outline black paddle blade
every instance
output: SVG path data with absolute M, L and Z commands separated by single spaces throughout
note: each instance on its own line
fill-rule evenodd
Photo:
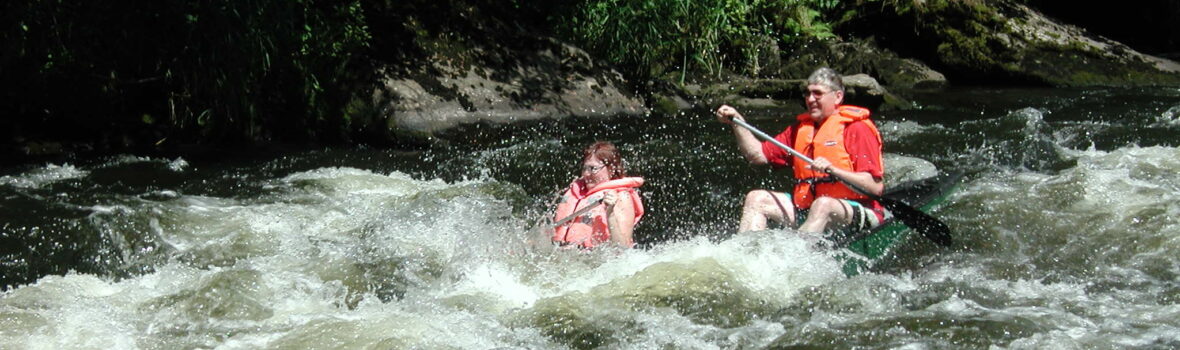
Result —
M 882 197 L 878 199 L 883 206 L 893 214 L 894 218 L 920 233 L 926 238 L 941 246 L 950 246 L 952 242 L 949 228 L 945 223 L 902 202 L 897 200 Z

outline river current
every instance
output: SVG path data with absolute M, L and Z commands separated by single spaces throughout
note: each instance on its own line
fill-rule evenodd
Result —
M 0 176 L 0 349 L 748 349 L 773 348 L 948 349 L 1171 349 L 1180 343 L 1180 88 L 1063 89 L 972 89 L 918 96 L 912 110 L 880 112 L 875 116 L 885 141 L 887 182 L 942 172 L 965 172 L 956 190 L 931 213 L 952 227 L 955 246 L 942 248 L 914 234 L 863 273 L 849 278 L 840 271 L 839 251 L 816 250 L 788 228 L 736 234 L 741 198 L 749 188 L 790 188 L 789 172 L 745 165 L 729 131 L 705 110 L 624 120 L 565 120 L 506 126 L 474 125 L 452 133 L 427 149 L 406 151 L 359 148 L 200 158 L 156 158 L 125 155 L 7 166 Z M 596 139 L 613 141 L 622 149 L 629 171 L 648 180 L 641 190 L 649 211 L 635 231 L 639 249 L 578 252 L 534 244 L 555 196 L 576 174 L 580 149 Z M 775 134 L 792 119 L 777 111 L 743 111 L 752 125 Z

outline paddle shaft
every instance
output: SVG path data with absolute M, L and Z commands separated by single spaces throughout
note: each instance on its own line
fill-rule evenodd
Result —
M 579 216 L 589 211 L 601 203 L 604 197 L 600 197 L 592 198 L 586 206 L 563 218 L 555 222 L 551 227 L 556 228 L 561 226 Z
M 906 225 L 918 231 L 925 237 L 942 246 L 949 246 L 952 242 L 949 232 L 949 227 L 944 223 L 900 201 L 887 198 L 873 194 L 848 180 L 828 171 L 828 173 L 852 189 L 863 194 L 872 199 L 877 201 L 892 212 L 896 218 Z M 770 142 L 809 164 L 813 164 L 814 160 L 786 145 L 776 139 L 739 119 L 731 118 L 732 122 L 746 129 L 760 138 Z
M 814 160 L 784 144 L 767 134 L 751 126 L 742 120 L 736 119 L 732 119 L 733 122 L 748 130 L 759 137 L 772 143 L 809 164 L 813 164 Z M 871 198 L 879 201 L 881 197 L 874 194 L 853 183 L 829 171 L 827 172 L 838 179 L 850 188 Z

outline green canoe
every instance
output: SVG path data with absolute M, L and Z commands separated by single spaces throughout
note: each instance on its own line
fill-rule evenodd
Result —
M 867 269 L 869 263 L 876 260 L 889 253 L 893 246 L 905 239 L 912 230 L 901 223 L 887 216 L 885 223 L 872 230 L 856 236 L 842 242 L 836 242 L 837 246 L 845 246 L 852 254 L 845 254 L 839 258 L 844 259 L 843 272 L 849 276 L 854 276 Z M 925 179 L 900 184 L 887 190 L 885 196 L 897 199 L 922 211 L 927 212 L 942 202 L 952 193 L 962 177 L 962 173 L 940 175 Z

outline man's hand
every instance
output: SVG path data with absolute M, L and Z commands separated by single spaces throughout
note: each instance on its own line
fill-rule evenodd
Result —
M 832 166 L 831 162 L 825 158 L 821 157 L 815 157 L 813 161 L 808 167 L 813 170 L 822 172 L 826 173 L 830 173 Z
M 723 123 L 732 125 L 732 119 L 736 118 L 744 121 L 744 119 L 738 111 L 733 107 L 726 105 L 722 105 L 714 112 L 718 120 Z

